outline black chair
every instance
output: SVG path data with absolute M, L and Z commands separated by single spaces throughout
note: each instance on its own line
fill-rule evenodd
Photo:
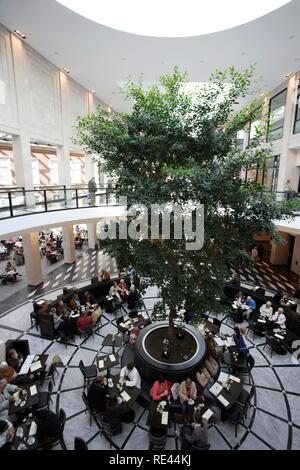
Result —
M 262 337 L 265 336 L 265 328 L 266 328 L 264 324 L 260 324 L 255 322 L 251 320 L 249 320 L 248 323 L 248 330 L 247 335 L 248 337 L 248 333 L 251 331 L 253 336 L 253 340 L 254 340 L 256 336 Z
M 41 385 L 43 385 L 45 381 L 52 381 L 55 386 L 55 374 L 59 375 L 58 374 L 58 372 L 54 363 L 52 363 L 49 368 L 47 372 L 46 369 L 41 375 Z
M 225 411 L 225 419 L 228 419 L 231 423 L 235 425 L 235 437 L 237 437 L 237 433 L 238 425 L 240 424 L 244 424 L 245 416 L 246 418 L 248 408 L 249 406 L 249 402 L 244 406 L 242 406 L 237 403 L 232 406 L 229 410 Z
M 83 375 L 84 379 L 84 388 L 93 380 L 97 377 L 97 366 L 94 364 L 90 366 L 84 366 L 84 364 L 82 360 L 80 360 L 79 365 L 79 367 Z
M 149 446 L 149 450 L 164 450 L 167 438 L 167 432 L 168 431 L 164 430 L 150 428 L 149 433 L 148 431 Z
M 36 327 L 36 330 L 38 330 L 38 324 L 39 326 L 38 318 L 38 314 L 37 316 L 36 312 L 31 312 L 30 315 L 31 327 Z
M 80 452 L 89 450 L 88 447 L 87 443 L 81 438 L 79 437 L 75 437 L 74 440 L 74 450 Z
M 84 403 L 86 407 L 85 412 L 89 411 L 88 412 L 90 416 L 90 427 L 92 424 L 92 418 L 96 416 L 97 414 L 97 412 L 96 411 L 91 409 L 88 401 L 86 393 L 83 390 L 82 394 L 82 398 Z
M 112 437 L 118 434 L 121 434 L 123 429 L 121 421 L 113 424 L 109 422 L 108 422 L 104 419 L 103 415 L 98 415 L 98 418 L 100 426 L 100 434 L 105 436 L 109 441 L 110 443 L 110 448 L 112 445 Z
M 39 402 L 38 400 L 37 410 L 41 410 L 44 409 L 49 408 L 49 405 L 50 401 L 53 402 L 51 396 L 53 389 L 53 385 L 52 381 L 49 381 L 48 386 L 48 391 L 45 391 L 39 392 L 38 397 Z
M 264 344 L 263 350 L 268 346 L 271 351 L 271 357 L 272 359 L 273 351 L 280 355 L 282 355 L 286 354 L 286 351 L 279 340 L 276 338 L 272 336 L 268 335 L 265 336 L 266 341 L 265 346 Z
M 251 401 L 255 394 L 255 388 L 256 387 L 252 386 L 249 393 L 247 390 L 243 389 L 242 390 L 239 396 L 237 401 L 241 406 L 249 408 L 252 407 Z M 247 414 L 245 416 L 247 419 Z
M 210 449 L 211 445 L 209 444 L 205 444 L 201 445 L 199 444 L 193 443 L 190 449 L 192 452 L 192 450 L 205 451 Z
M 250 353 L 247 357 L 247 368 L 240 368 L 238 372 L 238 375 L 242 377 L 248 377 L 249 381 L 249 385 L 250 383 L 250 377 L 251 371 L 253 368 L 255 364 L 255 360 L 251 354 Z
M 59 413 L 60 431 L 60 435 L 58 439 L 51 443 L 51 448 L 55 447 L 56 445 L 60 444 L 63 450 L 67 450 L 66 444 L 65 444 L 63 435 L 66 419 L 66 414 L 64 410 L 65 409 L 60 409 Z

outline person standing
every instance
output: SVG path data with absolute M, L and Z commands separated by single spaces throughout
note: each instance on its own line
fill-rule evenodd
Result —
M 93 177 L 89 180 L 88 184 L 88 188 L 90 196 L 90 205 L 93 206 L 95 205 L 96 193 L 97 189 L 97 185 L 95 179 L 95 177 Z

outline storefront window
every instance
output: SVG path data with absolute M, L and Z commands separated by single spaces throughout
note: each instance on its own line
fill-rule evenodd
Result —
M 300 84 L 298 88 L 297 98 L 296 109 L 295 118 L 294 129 L 294 133 L 300 133 Z
M 275 156 L 273 157 L 269 157 L 266 162 L 264 168 L 260 168 L 256 167 L 247 169 L 246 174 L 246 180 L 250 182 L 257 182 L 264 185 L 268 191 L 276 191 L 277 187 L 279 167 L 280 156 Z

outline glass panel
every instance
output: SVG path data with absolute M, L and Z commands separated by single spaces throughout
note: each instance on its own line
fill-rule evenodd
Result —
M 244 140 L 244 136 L 245 134 L 244 130 L 241 130 L 237 132 L 236 145 L 237 148 L 242 149 L 243 149 Z
M 12 177 L 11 166 L 11 162 L 9 157 L 0 157 L 0 184 L 3 185 L 12 185 Z
M 287 90 L 282 91 L 282 92 L 275 96 L 270 100 L 269 113 L 269 121 L 268 136 L 267 140 L 269 141 L 276 140 L 282 138 L 284 121 L 285 107 L 286 100 Z
M 58 163 L 57 159 L 50 159 L 50 180 L 51 184 L 58 184 Z
M 295 120 L 294 129 L 294 133 L 300 133 L 300 87 L 298 88 L 297 99 L 296 107 Z
M 81 163 L 80 161 L 75 159 L 71 159 L 71 184 L 80 184 L 81 182 Z
M 39 185 L 40 183 L 39 166 L 39 162 L 37 158 L 33 158 L 31 159 L 32 163 L 32 167 L 33 183 L 35 185 Z

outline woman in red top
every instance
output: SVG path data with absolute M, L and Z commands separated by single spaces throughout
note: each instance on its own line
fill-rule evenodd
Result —
M 154 401 L 158 401 L 162 399 L 166 399 L 167 400 L 170 398 L 171 394 L 171 388 L 172 384 L 170 383 L 161 375 L 158 379 L 153 385 L 150 391 L 150 395 Z

